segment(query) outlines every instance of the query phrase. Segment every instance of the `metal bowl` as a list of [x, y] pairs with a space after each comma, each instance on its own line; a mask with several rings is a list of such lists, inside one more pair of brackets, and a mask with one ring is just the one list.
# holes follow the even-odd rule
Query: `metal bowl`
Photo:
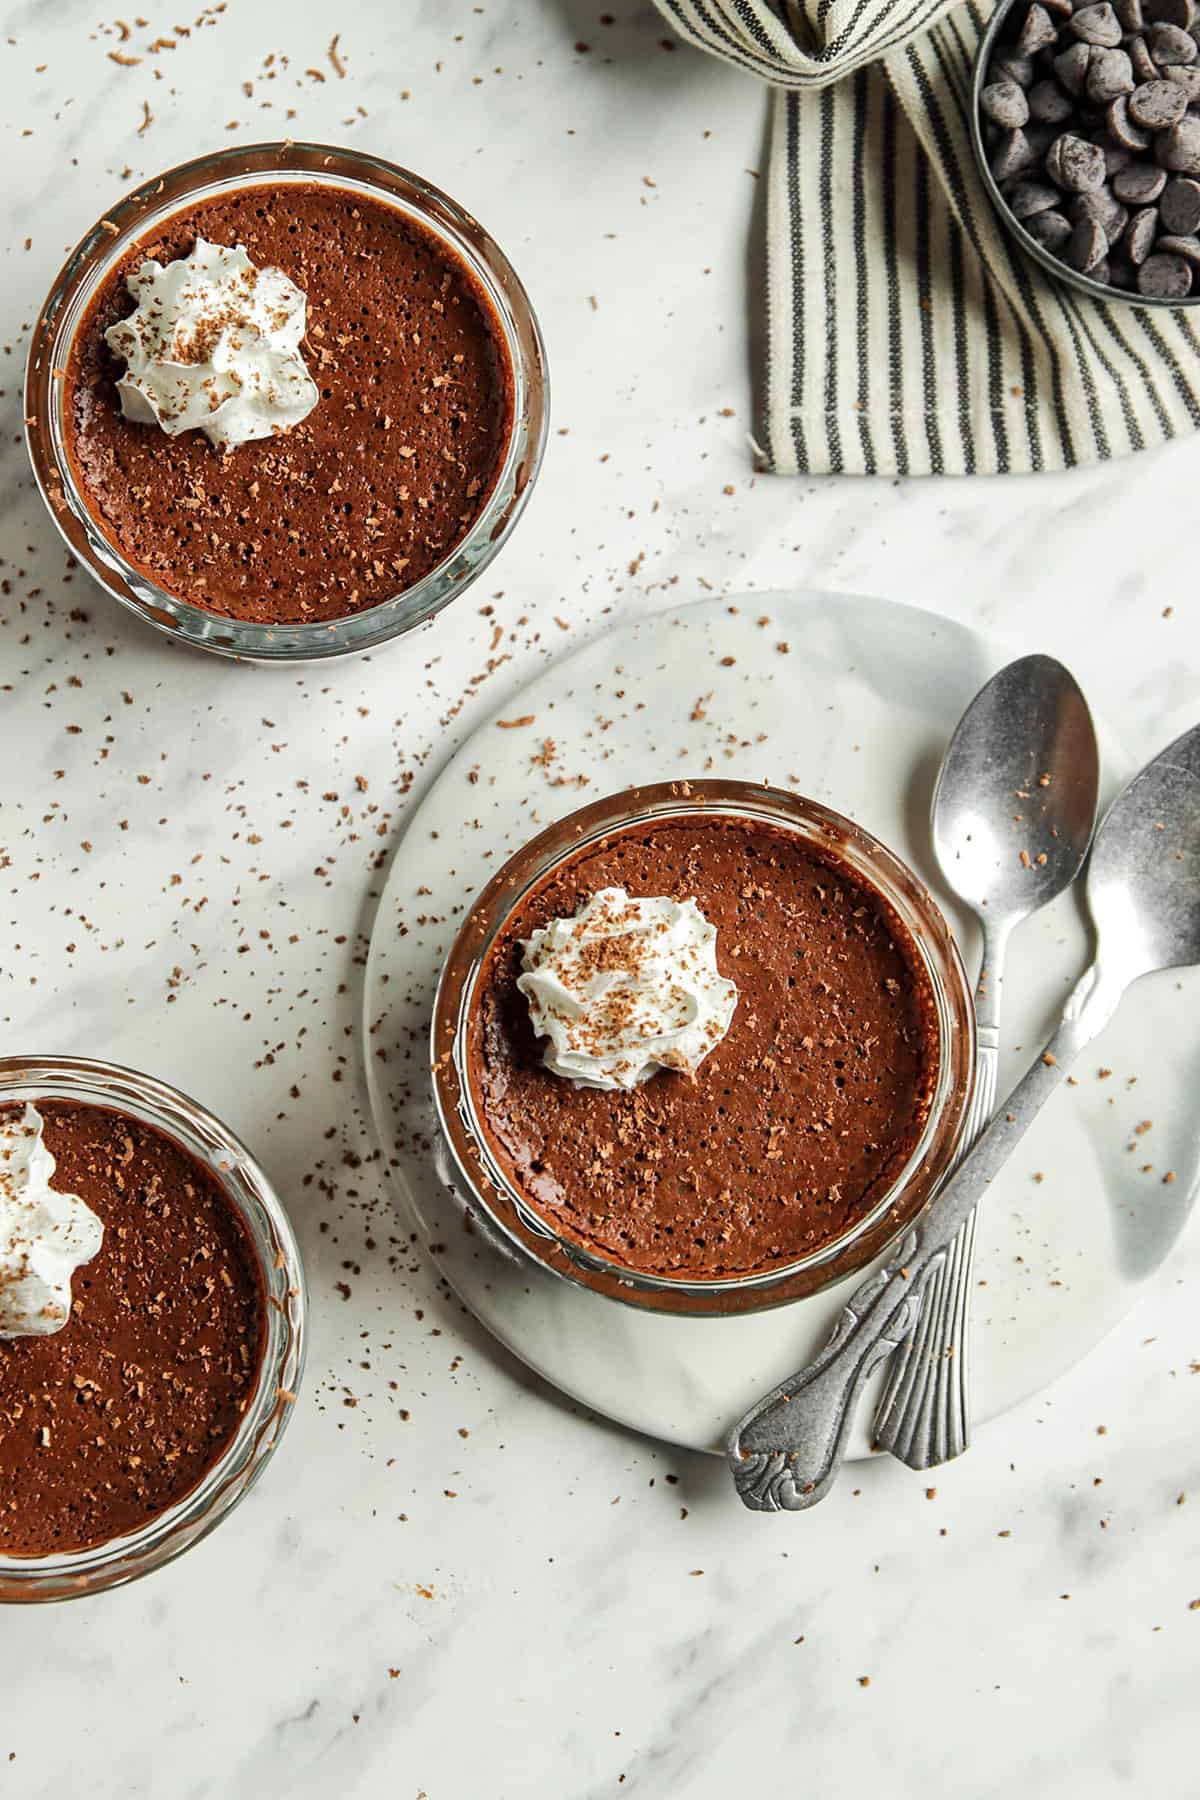
[[[1084, 296], [1097, 300], [1122, 303], [1147, 308], [1184, 309], [1200, 305], [1200, 280], [1193, 294], [1178, 300], [1151, 297], [1095, 281], [1075, 271], [1050, 253], [1029, 234], [1011, 212], [989, 166], [980, 108], [980, 95], [987, 82], [987, 70], [1018, 0], [1002, 0], [979, 44], [973, 71], [970, 123], [973, 148], [980, 175], [1001, 221], [1024, 253], [1035, 261], [1051, 276]], [[1022, 7], [1028, 0], [1019, 0]]]

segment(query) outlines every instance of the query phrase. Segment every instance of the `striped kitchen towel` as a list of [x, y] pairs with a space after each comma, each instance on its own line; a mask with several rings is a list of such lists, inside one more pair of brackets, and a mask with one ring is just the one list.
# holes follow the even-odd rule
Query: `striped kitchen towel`
[[950, 7], [946, 0], [654, 0], [682, 37], [769, 83], [774, 90], [766, 205], [768, 341], [762, 432], [766, 465], [777, 473], [962, 474], [1060, 469], [1118, 456], [1169, 440], [1200, 425], [1200, 313], [1104, 303], [1078, 296], [1024, 257], [995, 216], [974, 162], [968, 123], [973, 59], [987, 16], [974, 2]]

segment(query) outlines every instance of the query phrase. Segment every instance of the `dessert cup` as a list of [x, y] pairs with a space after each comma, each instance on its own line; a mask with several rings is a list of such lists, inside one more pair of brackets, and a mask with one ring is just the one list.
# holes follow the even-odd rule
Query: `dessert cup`
[[[433, 618], [482, 572], [506, 540], [528, 498], [544, 449], [549, 414], [544, 345], [525, 290], [500, 249], [481, 226], [453, 200], [415, 175], [377, 158], [329, 146], [284, 142], [220, 151], [185, 164], [143, 185], [104, 214], [69, 257], [44, 304], [33, 333], [26, 376], [25, 417], [27, 443], [38, 486], [70, 550], [114, 599], [174, 638], [225, 656], [268, 663], [317, 660], [376, 647]], [[68, 352], [99, 287], [134, 244], [189, 205], [245, 187], [318, 184], [382, 201], [434, 233], [467, 268], [491, 304], [512, 370], [512, 426], [502, 463], [484, 506], [468, 532], [439, 565], [410, 586], [371, 607], [330, 620], [284, 623], [231, 619], [174, 596], [129, 561], [101, 530], [75, 480], [67, 453], [64, 399]]]
[[42, 1555], [0, 1554], [0, 1602], [46, 1601], [80, 1597], [128, 1582], [168, 1563], [217, 1527], [261, 1473], [279, 1441], [293, 1407], [304, 1361], [306, 1292], [298, 1247], [285, 1211], [258, 1164], [230, 1130], [190, 1098], [150, 1076], [99, 1061], [54, 1057], [0, 1058], [0, 1104], [61, 1100], [124, 1114], [157, 1128], [217, 1177], [228, 1203], [243, 1223], [265, 1295], [264, 1348], [254, 1388], [236, 1430], [223, 1453], [187, 1495], [131, 1533], [88, 1548]]
[[[435, 999], [432, 1045], [434, 1091], [439, 1118], [468, 1205], [481, 1228], [521, 1258], [531, 1259], [558, 1277], [635, 1306], [684, 1315], [735, 1315], [780, 1305], [815, 1292], [861, 1269], [912, 1224], [948, 1170], [960, 1141], [974, 1070], [973, 1012], [969, 987], [948, 924], [923, 884], [897, 857], [853, 822], [811, 800], [745, 782], [706, 780], [643, 787], [597, 801], [541, 832], [497, 873], [474, 902], [447, 957]], [[473, 1002], [489, 950], [522, 899], [560, 863], [615, 831], [699, 815], [722, 815], [795, 833], [806, 843], [834, 857], [882, 899], [906, 930], [930, 983], [936, 1024], [938, 1063], [927, 1117], [915, 1147], [894, 1180], [850, 1229], [781, 1267], [713, 1279], [639, 1271], [607, 1258], [558, 1229], [519, 1191], [490, 1145], [472, 1083], [469, 1041]]]

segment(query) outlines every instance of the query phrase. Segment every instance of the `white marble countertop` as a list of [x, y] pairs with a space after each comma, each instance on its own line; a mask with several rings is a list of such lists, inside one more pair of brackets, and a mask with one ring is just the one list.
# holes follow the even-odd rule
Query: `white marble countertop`
[[[1200, 604], [1189, 573], [1200, 443], [1065, 478], [911, 484], [756, 480], [750, 460], [746, 272], [765, 104], [754, 84], [664, 39], [648, 0], [614, 0], [615, 23], [583, 0], [409, 0], [295, 8], [232, 0], [182, 38], [173, 12], [120, 33], [75, 0], [10, 0], [0, 37], [3, 280], [0, 286], [0, 1020], [5, 1050], [86, 1052], [152, 1069], [195, 1093], [252, 1142], [286, 1198], [304, 1244], [315, 1305], [307, 1386], [285, 1447], [250, 1500], [205, 1544], [153, 1579], [90, 1602], [8, 1616], [0, 1641], [0, 1791], [22, 1796], [488, 1796], [712, 1795], [761, 1789], [985, 1796], [1190, 1794], [1200, 1633], [1200, 1336], [1194, 1302], [1200, 1235], [1193, 1229], [1138, 1309], [1070, 1378], [985, 1431], [968, 1457], [927, 1482], [887, 1461], [855, 1467], [817, 1513], [767, 1520], [742, 1514], [719, 1463], [637, 1439], [562, 1402], [494, 1346], [416, 1257], [387, 1257], [398, 1231], [364, 1105], [356, 1033], [362, 966], [381, 869], [414, 798], [474, 722], [563, 649], [637, 612], [707, 593], [802, 583], [909, 599], [1066, 658], [1134, 753], [1150, 754], [1200, 712]], [[520, 268], [546, 329], [555, 394], [550, 455], [526, 518], [484, 582], [431, 629], [370, 659], [290, 673], [237, 667], [168, 645], [66, 567], [19, 442], [26, 331], [67, 248], [127, 184], [218, 143], [289, 135], [355, 143], [419, 169], [481, 216]]]

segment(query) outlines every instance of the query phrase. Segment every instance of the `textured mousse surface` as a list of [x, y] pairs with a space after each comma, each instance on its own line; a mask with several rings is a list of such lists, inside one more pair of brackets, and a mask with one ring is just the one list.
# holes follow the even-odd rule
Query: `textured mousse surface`
[[[255, 185], [183, 210], [139, 241], [101, 286], [76, 336], [67, 368], [67, 438], [74, 478], [102, 532], [125, 557], [174, 597], [235, 619], [266, 622], [328, 621], [369, 607], [416, 583], [446, 558], [474, 524], [497, 478], [512, 430], [512, 375], [498, 320], [480, 285], [445, 243], [385, 203], [317, 184]], [[323, 397], [307, 419], [288, 432], [222, 453], [196, 430], [171, 439], [157, 426], [125, 421], [115, 383], [125, 367], [108, 349], [103, 332], [135, 309], [124, 278], [149, 257], [165, 264], [190, 253], [198, 236], [230, 248], [242, 243], [256, 265], [281, 267], [308, 295], [304, 357]]]
[[[727, 818], [702, 817], [618, 832], [569, 859], [521, 903], [492, 948], [478, 983], [470, 1025], [470, 1080], [487, 1135], [509, 1177], [537, 1211], [570, 1238], [639, 1271], [710, 1278], [777, 1267], [842, 1235], [867, 1213], [905, 1163], [923, 1129], [938, 1071], [933, 992], [915, 946], [885, 900], [831, 854], [827, 859], [786, 830]], [[693, 1079], [667, 1070], [629, 1093], [581, 1089], [544, 1069], [518, 980], [522, 938], [554, 916], [571, 917], [597, 889], [621, 885], [633, 896], [693, 897], [717, 930], [717, 965], [739, 988], [732, 1025]]]
[[58, 1161], [53, 1186], [82, 1196], [105, 1224], [103, 1248], [74, 1275], [71, 1318], [57, 1335], [0, 1341], [0, 1553], [48, 1554], [100, 1544], [141, 1526], [188, 1494], [226, 1450], [254, 1390], [265, 1342], [265, 1294], [248, 1236], [215, 1177], [165, 1135], [120, 1113], [72, 1102], [39, 1102], [47, 1146]]

